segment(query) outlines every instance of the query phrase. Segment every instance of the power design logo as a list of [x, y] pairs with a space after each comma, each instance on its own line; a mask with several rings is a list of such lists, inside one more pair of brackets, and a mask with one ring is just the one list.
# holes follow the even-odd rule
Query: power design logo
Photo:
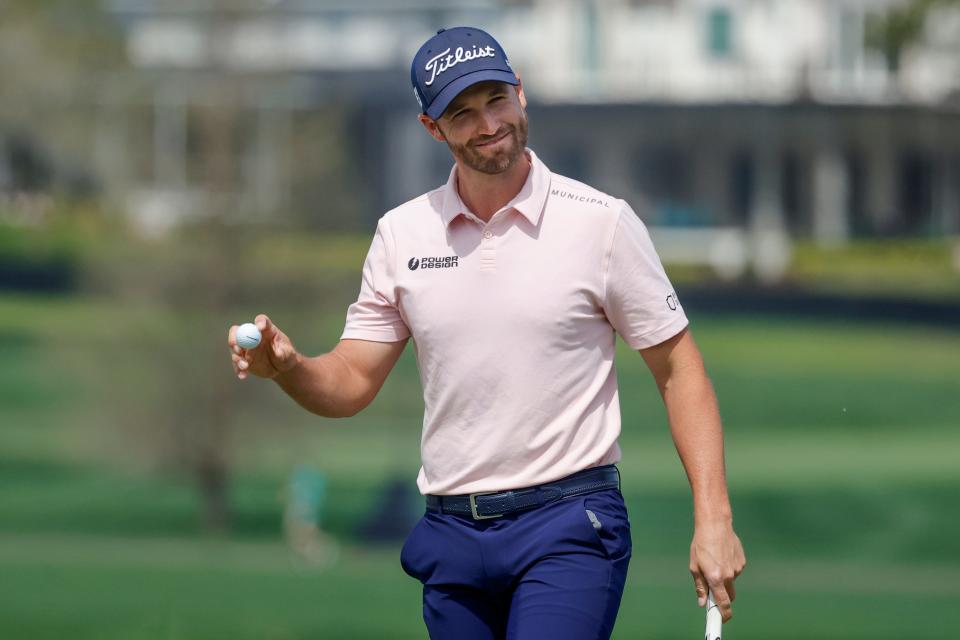
[[432, 269], [451, 268], [459, 266], [459, 256], [442, 256], [440, 257], [425, 257], [419, 258], [413, 257], [408, 262], [408, 267], [412, 272], [419, 268], [426, 269]]

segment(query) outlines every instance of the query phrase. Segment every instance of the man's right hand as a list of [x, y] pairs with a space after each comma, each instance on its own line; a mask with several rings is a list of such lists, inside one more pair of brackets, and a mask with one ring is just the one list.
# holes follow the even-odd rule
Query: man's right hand
[[256, 315], [254, 322], [261, 334], [261, 343], [253, 349], [241, 349], [236, 342], [237, 325], [231, 326], [228, 332], [228, 343], [234, 370], [239, 379], [243, 380], [250, 374], [265, 378], [274, 378], [278, 375], [294, 368], [300, 361], [301, 357], [288, 337], [274, 325], [265, 314]]

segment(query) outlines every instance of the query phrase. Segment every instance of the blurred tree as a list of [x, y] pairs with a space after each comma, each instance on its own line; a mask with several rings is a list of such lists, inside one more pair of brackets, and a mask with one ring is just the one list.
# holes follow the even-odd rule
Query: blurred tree
[[884, 13], [870, 16], [867, 22], [865, 34], [866, 45], [879, 51], [883, 54], [889, 72], [895, 76], [899, 74], [904, 52], [916, 43], [922, 38], [927, 20], [932, 10], [939, 6], [951, 4], [960, 5], [959, 0], [910, 0], [904, 4], [892, 6]]
[[[121, 342], [116, 345], [125, 366], [110, 358], [103, 369], [105, 404], [114, 406], [117, 425], [124, 434], [124, 459], [133, 448], [142, 462], [191, 477], [198, 491], [202, 522], [209, 531], [226, 531], [229, 527], [229, 438], [232, 421], [229, 367], [224, 364], [227, 308], [239, 276], [231, 257], [238, 247], [236, 230], [225, 222], [237, 206], [238, 181], [239, 81], [219, 65], [204, 90], [210, 99], [201, 111], [198, 150], [206, 212], [203, 221], [152, 254], [118, 252], [92, 277], [122, 305], [151, 309], [158, 315], [183, 321], [183, 326], [153, 334], [144, 327], [143, 348]], [[15, 159], [10, 179], [33, 189], [50, 187], [52, 175], [71, 155], [89, 163], [99, 90], [107, 84], [107, 75], [127, 66], [123, 32], [115, 19], [104, 11], [102, 0], [0, 0], [0, 142], [7, 137], [8, 155]], [[213, 37], [219, 37], [235, 16], [222, 1], [223, 10], [211, 12]], [[51, 148], [52, 166], [38, 164], [28, 150]], [[148, 385], [155, 394], [142, 391]]]
[[8, 167], [8, 185], [0, 185], [0, 188], [6, 187], [12, 191], [25, 191], [29, 192], [46, 191], [53, 181], [52, 168], [49, 160], [30, 138], [19, 132], [14, 132], [7, 136], [6, 143], [0, 151], [4, 156], [0, 161], [6, 163]]
[[[239, 78], [228, 70], [222, 60], [214, 56], [212, 74], [208, 88], [212, 106], [203, 109], [200, 130], [200, 163], [204, 170], [203, 188], [209, 217], [203, 244], [207, 258], [205, 268], [204, 325], [228, 317], [231, 284], [236, 288], [236, 270], [231, 269], [230, 256], [238, 247], [227, 225], [231, 212], [240, 209], [240, 168], [236, 159], [243, 156], [238, 148], [241, 111], [241, 86]], [[229, 472], [228, 440], [233, 419], [229, 385], [233, 382], [229, 375], [219, 375], [205, 367], [212, 377], [204, 383], [201, 401], [190, 414], [183, 416], [190, 426], [185, 442], [201, 446], [184, 449], [184, 461], [195, 479], [202, 500], [204, 522], [209, 530], [226, 531], [230, 524], [228, 496]], [[228, 30], [237, 17], [227, 0], [215, 0], [211, 21], [211, 35], [214, 41], [213, 51], [222, 51], [221, 42], [229, 37]], [[187, 306], [196, 298], [196, 281], [191, 273], [185, 282]], [[222, 350], [225, 345], [226, 326], [222, 325], [219, 343]], [[174, 305], [184, 301], [174, 299]], [[195, 437], [199, 428], [201, 437]]]
[[0, 139], [7, 132], [16, 132], [21, 140], [30, 140], [35, 147], [52, 149], [54, 158], [66, 156], [77, 158], [75, 164], [80, 166], [89, 155], [91, 124], [96, 112], [93, 108], [100, 76], [125, 65], [122, 33], [113, 20], [103, 12], [100, 0], [0, 0], [0, 95]]
[[244, 259], [254, 234], [270, 231], [268, 225], [251, 226], [236, 215], [246, 208], [243, 159], [245, 139], [244, 92], [249, 90], [248, 80], [220, 57], [237, 24], [255, 10], [227, 0], [214, 0], [207, 5], [206, 21], [211, 55], [203, 85], [197, 89], [193, 125], [191, 160], [197, 169], [191, 184], [200, 193], [201, 213], [188, 219], [165, 240], [165, 249], [154, 256], [156, 262], [142, 270], [134, 289], [125, 288], [133, 300], [145, 295], [161, 303], [164, 315], [183, 323], [174, 336], [158, 335], [153, 355], [141, 359], [156, 368], [161, 395], [148, 405], [147, 414], [132, 422], [147, 426], [136, 431], [148, 460], [188, 476], [197, 489], [203, 526], [210, 532], [224, 533], [231, 529], [230, 482], [237, 417], [233, 404], [238, 383], [231, 377], [225, 334], [230, 324], [242, 321], [229, 319], [240, 298], [256, 287]]
[[[126, 315], [133, 313], [136, 337], [118, 332], [105, 354], [93, 353], [83, 367], [96, 367], [94, 377], [102, 382], [102, 406], [110, 425], [120, 432], [118, 457], [189, 480], [196, 487], [202, 522], [209, 531], [227, 531], [232, 521], [229, 503], [233, 440], [238, 421], [233, 405], [239, 388], [231, 376], [225, 342], [227, 326], [242, 319], [232, 315], [239, 309], [271, 308], [261, 296], [253, 305], [251, 291], [275, 291], [276, 282], [253, 284], [255, 265], [245, 266], [251, 235], [273, 231], [267, 220], [256, 230], [242, 224], [236, 212], [251, 209], [245, 198], [244, 146], [251, 140], [246, 110], [252, 86], [228, 61], [215, 57], [230, 49], [218, 41], [231, 38], [238, 22], [263, 14], [262, 2], [205, 1], [203, 17], [213, 56], [201, 82], [185, 83], [190, 96], [190, 188], [200, 193], [202, 214], [164, 239], [115, 238], [91, 260], [84, 286], [109, 296]], [[87, 162], [90, 157], [93, 118], [110, 119], [97, 110], [99, 88], [109, 83], [106, 76], [127, 66], [123, 34], [114, 18], [104, 13], [102, 0], [0, 0], [0, 140], [5, 130], [21, 132], [20, 138], [51, 146], [52, 172], [62, 163], [63, 148]], [[320, 115], [304, 110], [298, 115], [311, 126], [299, 129], [291, 153], [294, 189], [305, 200], [315, 201], [350, 214], [329, 223], [330, 216], [308, 220], [319, 227], [326, 223], [344, 226], [357, 218], [356, 190], [342, 188], [349, 174], [343, 156], [330, 150], [346, 146], [341, 114], [333, 107]], [[152, 155], [151, 117], [149, 82], [153, 76], [137, 75], [149, 89], [129, 98], [146, 117], [118, 130], [119, 143], [147, 149], [126, 159], [131, 163]], [[309, 283], [297, 282], [298, 302], [306, 301]], [[42, 174], [21, 155], [36, 185]], [[317, 172], [324, 174], [322, 183], [315, 185]], [[352, 272], [349, 287], [357, 286]], [[246, 295], [246, 306], [237, 302]]]
[[177, 242], [179, 249], [174, 255], [160, 255], [163, 265], [160, 272], [148, 280], [162, 300], [169, 316], [183, 321], [172, 340], [161, 338], [163, 355], [145, 360], [160, 367], [164, 398], [149, 425], [152, 432], [146, 442], [165, 444], [147, 453], [191, 478], [198, 492], [202, 524], [210, 532], [227, 532], [232, 524], [229, 502], [232, 438], [236, 417], [232, 402], [236, 385], [230, 373], [226, 342], [231, 303], [235, 305], [249, 279], [244, 276], [241, 256], [246, 244], [242, 230], [225, 224], [223, 211], [215, 211], [208, 221], [184, 230]]
[[[98, 400], [94, 405], [95, 419], [105, 424], [112, 447], [104, 448], [104, 454], [137, 468], [160, 472], [178, 481], [185, 481], [195, 487], [201, 525], [209, 532], [227, 532], [231, 519], [228, 502], [231, 449], [229, 438], [233, 422], [229, 361], [226, 349], [226, 313], [218, 313], [238, 287], [224, 287], [223, 260], [216, 248], [220, 228], [200, 225], [171, 240], [146, 244], [134, 238], [93, 264], [87, 276], [115, 301], [117, 319], [110, 345], [83, 363]], [[242, 274], [234, 274], [236, 281], [243, 281]]]

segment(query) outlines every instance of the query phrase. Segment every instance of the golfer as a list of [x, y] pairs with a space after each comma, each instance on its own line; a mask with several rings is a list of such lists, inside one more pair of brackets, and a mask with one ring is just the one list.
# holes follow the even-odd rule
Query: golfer
[[426, 133], [449, 147], [455, 163], [446, 184], [392, 210], [381, 218], [364, 265], [359, 299], [349, 308], [341, 342], [328, 354], [306, 358], [265, 314], [255, 318], [264, 340], [252, 351], [238, 349], [233, 326], [227, 337], [237, 375], [270, 378], [306, 410], [328, 417], [355, 415], [372, 401], [412, 336], [425, 402], [418, 486], [426, 501], [426, 511], [406, 540], [400, 557], [403, 569], [423, 584], [423, 617], [432, 639], [588, 639], [610, 637], [620, 603], [631, 553], [630, 525], [619, 485], [621, 419], [614, 356], [617, 333], [644, 358], [665, 401], [673, 438], [692, 487], [695, 523], [689, 565], [700, 606], [704, 606], [708, 587], [729, 621], [735, 581], [746, 562], [734, 529], [725, 478], [722, 430], [716, 399], [683, 311], [641, 221], [624, 201], [552, 172], [526, 145], [528, 130], [524, 90], [499, 43], [480, 29], [461, 27], [438, 31], [415, 55], [410, 73]]

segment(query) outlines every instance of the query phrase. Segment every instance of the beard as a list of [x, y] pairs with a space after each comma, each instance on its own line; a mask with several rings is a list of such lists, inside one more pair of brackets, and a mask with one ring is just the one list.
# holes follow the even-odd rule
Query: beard
[[[475, 139], [461, 145], [455, 144], [447, 140], [448, 146], [455, 158], [472, 169], [485, 174], [494, 175], [502, 173], [513, 167], [524, 154], [528, 138], [528, 119], [523, 112], [517, 126], [506, 124], [494, 134]], [[475, 146], [496, 139], [506, 134], [507, 144], [495, 151], [486, 151]]]

